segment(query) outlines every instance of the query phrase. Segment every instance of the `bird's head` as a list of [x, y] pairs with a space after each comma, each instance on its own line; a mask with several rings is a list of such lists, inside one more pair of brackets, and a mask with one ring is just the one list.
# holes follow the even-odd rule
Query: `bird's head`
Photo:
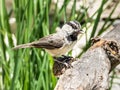
[[74, 41], [77, 40], [78, 35], [83, 33], [83, 29], [82, 31], [81, 26], [79, 22], [77, 21], [71, 21], [67, 22], [67, 23], [63, 25], [62, 30], [65, 31], [66, 35], [67, 33], [67, 37], [70, 41]]

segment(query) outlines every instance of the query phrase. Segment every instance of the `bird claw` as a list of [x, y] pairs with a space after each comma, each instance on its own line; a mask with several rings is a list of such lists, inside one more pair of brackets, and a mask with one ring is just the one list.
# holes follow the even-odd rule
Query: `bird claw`
[[59, 63], [63, 64], [68, 68], [72, 67], [71, 63], [70, 62], [72, 58], [73, 60], [73, 57], [69, 56], [62, 55], [62, 57], [56, 57], [54, 58], [56, 62], [57, 61]]
[[69, 56], [62, 55], [61, 57], [54, 57], [55, 63], [54, 61], [53, 70], [54, 75], [58, 77], [63, 74], [66, 70], [73, 67], [71, 64], [74, 60], [75, 62], [75, 59], [73, 57]]

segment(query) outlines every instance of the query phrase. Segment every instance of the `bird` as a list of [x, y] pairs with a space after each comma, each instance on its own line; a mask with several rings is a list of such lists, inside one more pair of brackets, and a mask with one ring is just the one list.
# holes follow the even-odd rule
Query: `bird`
[[72, 50], [72, 49], [77, 42], [78, 38], [78, 35], [83, 33], [83, 29], [82, 31], [81, 26], [79, 22], [75, 20], [74, 21], [70, 21], [65, 23], [60, 30], [54, 33], [44, 37], [40, 38], [39, 40], [24, 44], [18, 45], [12, 48], [14, 49], [14, 50], [22, 48], [31, 48], [29, 47], [42, 48], [46, 50], [46, 51], [54, 57], [58, 57], [62, 55], [64, 55], [71, 50]]

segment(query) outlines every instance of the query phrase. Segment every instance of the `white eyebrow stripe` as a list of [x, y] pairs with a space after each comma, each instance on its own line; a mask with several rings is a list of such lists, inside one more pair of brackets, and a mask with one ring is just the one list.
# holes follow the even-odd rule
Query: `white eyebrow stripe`
[[66, 24], [70, 25], [73, 29], [77, 29], [78, 27], [77, 26], [79, 25], [75, 25], [77, 24], [73, 21], [71, 21]]

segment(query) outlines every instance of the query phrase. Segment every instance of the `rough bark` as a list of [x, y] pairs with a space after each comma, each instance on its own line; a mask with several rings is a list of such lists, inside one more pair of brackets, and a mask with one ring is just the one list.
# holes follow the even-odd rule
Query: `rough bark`
[[55, 90], [106, 90], [110, 87], [109, 86], [108, 82], [109, 84], [108, 78], [109, 80], [109, 75], [110, 71], [116, 67], [120, 62], [120, 58], [119, 54], [120, 48], [120, 24], [118, 25], [106, 35], [96, 42], [95, 41], [92, 47], [79, 59], [78, 59], [72, 63], [72, 65], [73, 67], [66, 70], [63, 75], [61, 75], [59, 79], [55, 88]]

